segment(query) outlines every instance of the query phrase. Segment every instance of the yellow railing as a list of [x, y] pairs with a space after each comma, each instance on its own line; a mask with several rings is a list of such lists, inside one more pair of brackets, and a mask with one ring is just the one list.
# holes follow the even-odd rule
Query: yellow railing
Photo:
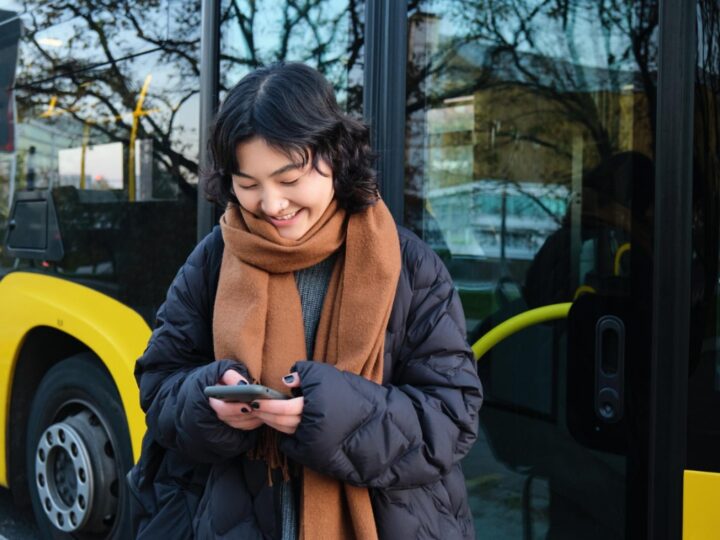
[[621, 264], [623, 255], [631, 250], [631, 245], [628, 241], [619, 247], [615, 255], [614, 262], [614, 275], [619, 277], [621, 269]]
[[501, 341], [523, 329], [533, 325], [552, 320], [566, 318], [572, 303], [568, 302], [549, 305], [529, 310], [514, 316], [493, 328], [477, 341], [472, 347], [476, 360], [479, 360], [484, 354]]

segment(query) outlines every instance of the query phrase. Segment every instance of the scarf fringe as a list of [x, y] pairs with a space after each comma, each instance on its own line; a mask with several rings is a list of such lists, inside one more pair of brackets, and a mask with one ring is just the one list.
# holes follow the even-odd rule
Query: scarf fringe
[[251, 449], [247, 454], [250, 459], [265, 461], [267, 468], [267, 477], [269, 486], [273, 486], [272, 474], [274, 469], [280, 469], [282, 473], [283, 481], [287, 483], [290, 479], [290, 469], [287, 457], [279, 449], [279, 433], [263, 425], [260, 430], [255, 448]]

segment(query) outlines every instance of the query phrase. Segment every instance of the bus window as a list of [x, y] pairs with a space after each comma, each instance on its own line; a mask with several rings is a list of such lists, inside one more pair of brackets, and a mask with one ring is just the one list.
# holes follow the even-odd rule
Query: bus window
[[346, 111], [361, 114], [362, 106], [364, 23], [364, 1], [338, 0], [321, 0], [306, 6], [287, 0], [234, 1], [221, 0], [220, 89], [222, 94], [254, 68], [278, 61], [299, 61], [315, 67], [333, 84], [340, 104]]
[[[3, 271], [22, 268], [51, 273], [88, 285], [132, 307], [151, 322], [171, 280], [195, 242], [198, 163], [200, 1], [181, 4], [165, 1], [147, 5], [135, 3], [122, 6], [100, 2], [57, 5], [34, 1], [12, 2], [14, 15], [23, 27], [11, 97], [14, 126], [13, 151], [0, 155], [0, 238], [5, 238], [5, 223], [15, 196], [36, 198], [54, 209], [64, 254], [60, 259], [16, 250], [9, 243], [2, 254]], [[16, 220], [16, 228], [33, 226]]]
[[641, 538], [647, 449], [641, 436], [630, 445], [626, 433], [646, 426], [649, 318], [651, 265], [657, 10], [657, 2], [615, 4], [573, 1], [560, 4], [521, 0], [500, 5], [452, 0], [424, 0], [408, 3], [408, 39], [404, 206], [404, 222], [428, 242], [442, 258], [454, 279], [463, 306], [471, 343], [506, 320], [540, 307], [579, 300], [570, 312], [595, 317], [599, 301], [613, 307], [617, 316], [606, 325], [615, 333], [602, 335], [609, 354], [603, 367], [611, 375], [621, 371], [626, 386], [618, 385], [619, 398], [596, 414], [586, 360], [590, 341], [567, 337], [575, 319], [532, 326], [498, 344], [477, 362], [487, 397], [480, 415], [481, 437], [463, 464], [478, 535], [507, 538]]
[[4, 232], [7, 225], [11, 187], [9, 179], [15, 174], [16, 163], [12, 158], [15, 148], [15, 123], [14, 96], [12, 91], [6, 89], [12, 88], [14, 83], [19, 44], [21, 33], [21, 22], [16, 11], [5, 9], [0, 9], [0, 23], [5, 30], [0, 39], [0, 86], [3, 90], [0, 94], [0, 235]]

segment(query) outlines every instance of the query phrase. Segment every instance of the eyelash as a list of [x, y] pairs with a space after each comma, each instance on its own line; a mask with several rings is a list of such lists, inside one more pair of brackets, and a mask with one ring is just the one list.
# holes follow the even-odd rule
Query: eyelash
[[[294, 185], [299, 181], [301, 177], [299, 177], [294, 180], [285, 182], [280, 182], [284, 185], [290, 186]], [[256, 184], [250, 186], [246, 186], [239, 184], [237, 184], [238, 187], [245, 190], [249, 190], [254, 188], [258, 185]]]

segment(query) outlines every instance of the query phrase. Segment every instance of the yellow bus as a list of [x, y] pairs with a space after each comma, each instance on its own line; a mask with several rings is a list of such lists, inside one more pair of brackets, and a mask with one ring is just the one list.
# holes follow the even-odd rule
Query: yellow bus
[[333, 84], [344, 108], [371, 123], [383, 196], [398, 222], [414, 231], [438, 252], [454, 277], [485, 390], [478, 442], [463, 463], [478, 538], [514, 539], [720, 539], [720, 321], [718, 281], [720, 277], [720, 8], [709, 0], [556, 1], [534, 0], [161, 0], [150, 2], [0, 0], [0, 485], [10, 489], [18, 505], [29, 505], [44, 538], [127, 538], [127, 471], [138, 457], [145, 426], [132, 369], [148, 341], [168, 285], [194, 245], [212, 229], [221, 211], [204, 198], [201, 177], [208, 126], [225, 91], [251, 69], [278, 60], [303, 61], [320, 69]]

